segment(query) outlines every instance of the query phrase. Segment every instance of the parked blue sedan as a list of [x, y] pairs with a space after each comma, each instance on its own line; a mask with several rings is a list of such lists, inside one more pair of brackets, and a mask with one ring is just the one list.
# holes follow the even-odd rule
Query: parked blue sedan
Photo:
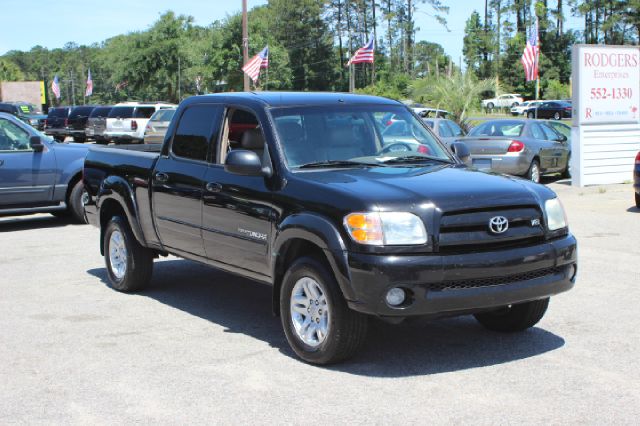
[[83, 201], [86, 195], [82, 181], [82, 169], [88, 146], [74, 143], [58, 143], [10, 114], [0, 112], [0, 215], [23, 213], [50, 212], [57, 215], [69, 213], [77, 221], [85, 223]]

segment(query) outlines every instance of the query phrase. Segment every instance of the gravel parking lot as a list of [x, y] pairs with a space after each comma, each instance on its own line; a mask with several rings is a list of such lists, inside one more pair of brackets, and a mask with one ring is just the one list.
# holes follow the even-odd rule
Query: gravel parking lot
[[137, 295], [120, 294], [106, 287], [104, 263], [98, 249], [98, 230], [90, 226], [74, 225], [46, 214], [0, 219], [0, 424], [199, 423], [391, 424], [466, 423], [482, 424], [541, 423], [638, 424], [640, 413], [640, 316], [637, 312], [640, 299], [640, 211], [634, 207], [630, 184], [578, 189], [557, 181], [550, 184], [565, 204], [572, 231], [579, 240], [579, 278], [574, 290], [552, 299], [547, 315], [536, 328], [521, 334], [507, 335], [486, 331], [470, 317], [392, 326], [375, 321], [363, 352], [351, 362], [323, 369], [298, 362], [286, 343], [278, 318], [271, 316], [269, 287], [173, 257], [156, 262], [152, 287]]

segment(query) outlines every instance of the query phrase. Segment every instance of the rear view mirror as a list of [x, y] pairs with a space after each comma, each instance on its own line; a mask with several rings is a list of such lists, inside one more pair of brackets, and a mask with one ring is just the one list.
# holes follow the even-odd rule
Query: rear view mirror
[[42, 152], [44, 148], [44, 144], [43, 144], [41, 139], [40, 136], [31, 136], [29, 142], [31, 148], [36, 152]]
[[470, 152], [469, 149], [465, 143], [461, 142], [453, 142], [451, 145], [451, 149], [453, 152], [462, 162], [466, 162], [470, 156]]

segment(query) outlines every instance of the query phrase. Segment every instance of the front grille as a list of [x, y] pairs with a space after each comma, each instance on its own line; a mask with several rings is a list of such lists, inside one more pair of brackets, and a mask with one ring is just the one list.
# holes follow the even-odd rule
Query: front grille
[[[441, 219], [438, 240], [439, 252], [458, 252], [483, 250], [512, 247], [523, 245], [528, 245], [544, 239], [543, 218], [539, 208], [532, 206], [522, 206], [520, 207], [507, 207], [484, 210], [476, 210], [453, 212], [446, 212]], [[509, 227], [506, 232], [498, 234], [490, 233], [489, 226], [490, 219], [496, 216], [502, 216], [508, 219]]]
[[435, 291], [439, 291], [474, 288], [488, 287], [504, 285], [516, 282], [531, 280], [547, 276], [559, 274], [565, 272], [565, 268], [561, 267], [554, 267], [544, 269], [506, 276], [482, 278], [480, 279], [443, 281], [444, 282], [430, 284], [428, 289]]

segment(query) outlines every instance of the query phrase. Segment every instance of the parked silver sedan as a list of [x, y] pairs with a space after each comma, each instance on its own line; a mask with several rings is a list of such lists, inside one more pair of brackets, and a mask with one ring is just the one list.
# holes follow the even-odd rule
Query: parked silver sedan
[[170, 108], [168, 109], [159, 109], [150, 118], [145, 129], [144, 136], [144, 144], [156, 144], [163, 143], [169, 124], [176, 110], [175, 108]]
[[429, 126], [440, 139], [442, 141], [449, 147], [452, 142], [454, 142], [461, 137], [465, 137], [466, 133], [458, 124], [451, 120], [442, 118], [423, 118], [423, 122]]
[[477, 169], [526, 177], [535, 182], [539, 182], [542, 174], [555, 173], [569, 174], [568, 163], [570, 148], [566, 137], [544, 122], [534, 121], [523, 119], [507, 119], [505, 120], [492, 120], [484, 122], [471, 130], [466, 138], [458, 138], [458, 141], [464, 142], [468, 147], [471, 154], [472, 164]]

